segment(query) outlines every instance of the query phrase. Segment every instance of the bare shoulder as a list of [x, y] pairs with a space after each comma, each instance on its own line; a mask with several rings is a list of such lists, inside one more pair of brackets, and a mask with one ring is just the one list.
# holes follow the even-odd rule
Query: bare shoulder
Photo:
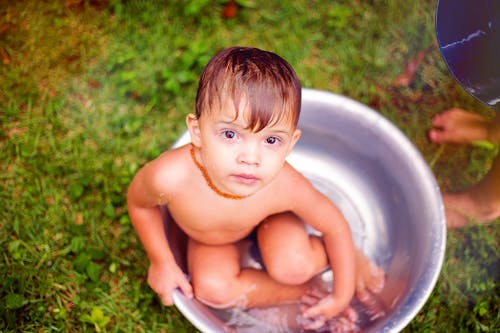
[[183, 146], [181, 147], [164, 152], [160, 156], [144, 165], [136, 174], [129, 188], [129, 195], [137, 193], [146, 201], [145, 204], [158, 204], [167, 202], [170, 197], [174, 196], [177, 190], [183, 186], [183, 181], [188, 178], [191, 164], [190, 163], [189, 146]]
[[156, 159], [152, 161], [144, 167], [148, 169], [147, 174], [153, 183], [154, 187], [160, 190], [164, 190], [170, 193], [179, 188], [188, 177], [191, 172], [192, 163], [190, 158], [189, 145], [186, 145], [181, 147], [167, 151], [162, 154]]
[[285, 163], [276, 180], [276, 186], [275, 191], [279, 192], [286, 198], [294, 202], [304, 197], [310, 198], [312, 200], [316, 199], [316, 196], [321, 196], [321, 194], [305, 176], [288, 163]]
[[148, 172], [153, 178], [155, 180], [171, 182], [183, 177], [187, 172], [187, 166], [192, 164], [189, 153], [189, 146], [183, 146], [178, 148], [166, 151], [159, 156], [159, 157], [145, 165], [144, 169], [149, 169]]
[[309, 189], [313, 188], [312, 185], [306, 177], [300, 172], [287, 162], [285, 162], [284, 166], [278, 175], [277, 180], [280, 186], [299, 186], [298, 190], [299, 189]]
[[279, 200], [285, 202], [285, 208], [293, 212], [316, 229], [322, 231], [329, 230], [332, 223], [339, 224], [345, 221], [339, 209], [330, 199], [317, 189], [314, 186], [304, 175], [287, 163], [280, 174], [277, 178], [278, 182], [277, 186], [280, 193]]

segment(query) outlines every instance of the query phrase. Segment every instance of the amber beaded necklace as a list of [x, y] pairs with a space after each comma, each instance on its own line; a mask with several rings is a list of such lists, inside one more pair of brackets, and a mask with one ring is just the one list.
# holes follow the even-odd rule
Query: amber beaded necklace
[[208, 174], [205, 169], [197, 160], [195, 156], [195, 150], [193, 145], [191, 145], [191, 147], [190, 151], [192, 159], [194, 163], [198, 168], [201, 172], [208, 186], [217, 194], [225, 198], [231, 199], [234, 200], [240, 200], [245, 198], [248, 196], [241, 196], [235, 195], [221, 191], [213, 184]]

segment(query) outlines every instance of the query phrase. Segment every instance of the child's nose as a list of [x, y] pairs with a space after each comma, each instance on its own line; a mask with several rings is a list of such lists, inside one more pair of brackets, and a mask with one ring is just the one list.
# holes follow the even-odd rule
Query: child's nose
[[260, 149], [258, 143], [247, 143], [243, 145], [242, 144], [242, 148], [239, 153], [238, 160], [239, 163], [251, 165], [259, 165], [261, 161], [260, 160]]

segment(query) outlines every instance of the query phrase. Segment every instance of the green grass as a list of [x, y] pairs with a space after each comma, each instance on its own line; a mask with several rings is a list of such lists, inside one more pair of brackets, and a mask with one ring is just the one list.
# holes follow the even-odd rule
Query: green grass
[[[435, 1], [289, 1], [240, 1], [238, 16], [230, 20], [220, 17], [224, 2], [203, 0], [183, 1], [35, 1], [0, 1], [0, 229], [0, 332], [104, 331], [111, 332], [191, 332], [195, 330], [178, 311], [161, 305], [146, 283], [147, 264], [143, 250], [130, 224], [125, 205], [125, 192], [128, 184], [139, 167], [169, 147], [184, 129], [184, 116], [193, 109], [197, 78], [206, 61], [219, 49], [232, 45], [251, 45], [276, 52], [291, 63], [306, 86], [344, 94], [371, 106], [395, 123], [415, 144], [430, 163], [441, 187], [444, 191], [464, 189], [479, 180], [487, 170], [496, 152], [482, 148], [432, 145], [425, 137], [432, 115], [452, 106], [466, 107], [491, 117], [492, 112], [465, 94], [450, 76], [435, 47], [428, 53], [409, 87], [399, 88], [392, 84], [408, 59], [434, 42], [433, 19]], [[498, 332], [500, 328], [499, 297], [499, 221], [494, 224], [449, 232], [445, 263], [437, 285], [427, 303], [405, 331], [412, 332]]]

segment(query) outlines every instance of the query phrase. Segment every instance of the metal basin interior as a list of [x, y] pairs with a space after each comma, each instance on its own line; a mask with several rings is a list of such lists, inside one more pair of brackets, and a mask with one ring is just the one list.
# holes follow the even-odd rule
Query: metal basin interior
[[[430, 294], [437, 280], [444, 256], [446, 235], [444, 211], [439, 190], [434, 177], [421, 155], [403, 133], [377, 112], [349, 98], [318, 90], [304, 89], [300, 122], [302, 136], [288, 160], [291, 164], [305, 175], [320, 190], [339, 206], [351, 226], [356, 244], [364, 253], [387, 271], [385, 287], [378, 297], [387, 315], [375, 320], [361, 319], [359, 325], [362, 332], [398, 332], [406, 326], [422, 307]], [[202, 332], [265, 332], [297, 331], [293, 324], [297, 309], [289, 306], [272, 309], [272, 320], [255, 312], [243, 312], [214, 310], [194, 300], [186, 299], [179, 290], [174, 295], [175, 306]], [[185, 270], [185, 236], [170, 219], [167, 211], [162, 209], [170, 245], [181, 267]], [[189, 142], [189, 136], [186, 131], [176, 143], [175, 147]], [[331, 283], [332, 277], [327, 272], [322, 275], [324, 283]]]

